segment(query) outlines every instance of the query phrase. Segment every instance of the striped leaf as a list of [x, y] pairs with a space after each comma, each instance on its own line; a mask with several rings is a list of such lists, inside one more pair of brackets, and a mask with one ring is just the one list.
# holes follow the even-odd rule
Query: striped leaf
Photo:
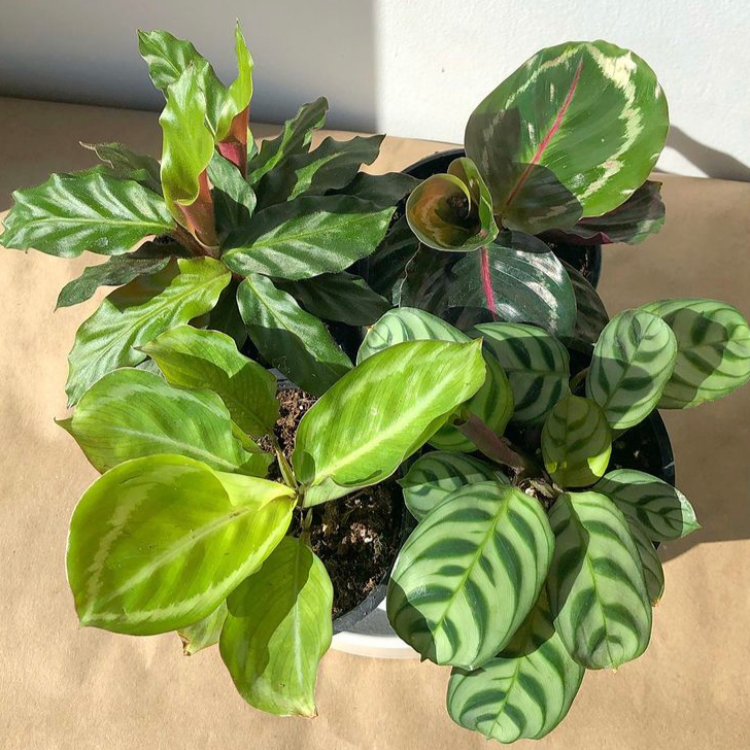
[[99, 478], [84, 494], [72, 515], [67, 552], [67, 573], [81, 624], [126, 634], [148, 635], [182, 629], [209, 615], [243, 579], [256, 570], [284, 536], [289, 525], [295, 501], [291, 488], [259, 478], [213, 472], [207, 465], [182, 456], [160, 455], [124, 462]]
[[496, 357], [508, 377], [514, 400], [513, 421], [529, 424], [537, 424], [543, 421], [546, 415], [558, 401], [569, 393], [569, 355], [567, 349], [556, 339], [541, 329], [530, 325], [507, 323], [491, 323], [475, 326], [482, 335], [486, 348]]
[[493, 481], [509, 484], [509, 479], [500, 468], [469, 455], [447, 452], [434, 451], [423, 454], [412, 464], [407, 473], [399, 482], [404, 491], [404, 500], [409, 510], [417, 520], [421, 520], [430, 510], [460, 487], [484, 481]]
[[307, 544], [295, 538], [285, 537], [263, 564], [260, 569], [241, 583], [228, 599], [229, 614], [221, 636], [220, 648], [222, 657], [240, 694], [251, 706], [276, 715], [298, 715], [312, 717], [316, 715], [314, 692], [319, 662], [330, 646], [332, 638], [333, 587], [324, 565]]
[[546, 418], [541, 435], [541, 444], [545, 467], [554, 480], [563, 487], [580, 487], [593, 484], [606, 472], [612, 448], [612, 434], [602, 409], [592, 400], [569, 395], [556, 404]]
[[564, 267], [571, 281], [575, 294], [577, 313], [573, 338], [594, 345], [610, 319], [603, 302], [597, 291], [585, 277], [574, 267], [562, 261]]
[[588, 492], [561, 494], [550, 512], [549, 519], [555, 538], [555, 549], [547, 584], [547, 589], [556, 629], [570, 655], [581, 665], [590, 669], [615, 668], [642, 655], [648, 644], [652, 625], [651, 609], [639, 553], [625, 518], [612, 501], [599, 492]]
[[689, 408], [727, 395], [750, 380], [750, 328], [747, 321], [735, 307], [723, 302], [698, 299], [678, 299], [651, 303], [641, 308], [660, 317], [668, 324], [676, 336], [678, 352], [674, 371], [658, 404], [658, 408]]
[[645, 585], [652, 606], [657, 604], [663, 596], [665, 585], [664, 572], [656, 549], [642, 526], [635, 520], [626, 517], [631, 535], [637, 549], [643, 569]]
[[358, 488], [375, 484], [393, 474], [400, 464], [422, 446], [459, 406], [474, 395], [486, 378], [479, 341], [465, 344], [439, 341], [412, 341], [391, 347], [366, 360], [332, 386], [304, 416], [297, 431], [293, 465], [302, 488], [304, 506], [310, 506], [345, 495]]
[[549, 568], [554, 541], [544, 510], [539, 502], [517, 489], [498, 482], [481, 482], [459, 488], [424, 517], [402, 548], [392, 573], [387, 596], [388, 617], [397, 634], [423, 657], [439, 664], [448, 664], [470, 670], [480, 667], [506, 646], [537, 601]]
[[595, 346], [586, 382], [586, 395], [602, 407], [607, 421], [613, 429], [623, 431], [633, 427], [647, 417], [656, 406], [663, 391], [673, 372], [677, 355], [677, 341], [669, 326], [661, 318], [641, 310], [627, 310], [618, 314], [607, 324]]
[[650, 538], [655, 541], [671, 541], [685, 536], [700, 528], [695, 512], [685, 496], [676, 488], [660, 479], [649, 474], [631, 469], [617, 469], [606, 474], [595, 486], [595, 490], [609, 497], [626, 516], [643, 527]]
[[[418, 247], [408, 259], [399, 278], [394, 284], [392, 290], [393, 305], [422, 309], [436, 315], [447, 317], [455, 311], [449, 310], [449, 297], [453, 280], [452, 270], [465, 255], [461, 253], [437, 252], [424, 245], [418, 243]], [[463, 330], [467, 330], [467, 326], [456, 326]], [[480, 309], [479, 313], [488, 313]]]
[[535, 234], [548, 229], [572, 227], [580, 217], [599, 216], [613, 210], [633, 194], [647, 179], [665, 143], [668, 129], [667, 102], [652, 70], [643, 60], [631, 52], [603, 41], [566, 43], [541, 50], [521, 66], [482, 101], [469, 118], [465, 136], [466, 154], [477, 163], [492, 193], [496, 213], [501, 214], [505, 226]]
[[183, 646], [183, 653], [188, 656], [217, 644], [228, 613], [226, 602], [225, 600], [210, 614], [198, 622], [180, 629], [178, 633]]
[[454, 669], [448, 686], [447, 709], [452, 719], [462, 727], [480, 732], [485, 737], [509, 744], [519, 739], [539, 739], [551, 732], [566, 716], [582, 682], [584, 669], [570, 657], [554, 627], [545, 593], [504, 651], [473, 672]]

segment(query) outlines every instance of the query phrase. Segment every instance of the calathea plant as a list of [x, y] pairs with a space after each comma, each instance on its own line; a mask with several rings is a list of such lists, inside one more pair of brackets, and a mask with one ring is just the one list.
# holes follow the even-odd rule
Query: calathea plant
[[[514, 442], [486, 422], [469, 400], [447, 425], [469, 443], [421, 454], [401, 481], [406, 504], [419, 522], [399, 554], [388, 588], [387, 613], [396, 632], [424, 658], [453, 668], [447, 699], [448, 713], [458, 724], [503, 742], [545, 736], [565, 717], [587, 669], [617, 668], [642, 654], [650, 641], [653, 605], [663, 596], [664, 574], [653, 543], [683, 537], [699, 527], [694, 511], [683, 494], [665, 481], [639, 469], [633, 452], [630, 465], [611, 465], [612, 450], [656, 408], [687, 409], [728, 394], [750, 380], [750, 327], [735, 307], [711, 300], [685, 299], [658, 302], [618, 314], [604, 327], [593, 349], [589, 366], [571, 377], [569, 352], [565, 345], [538, 326], [505, 322], [482, 323], [471, 333], [482, 338], [488, 374], [520, 440]], [[467, 336], [426, 311], [404, 308], [390, 311], [370, 330], [360, 351], [360, 362], [406, 340], [433, 339], [465, 343]]]
[[375, 176], [358, 173], [361, 166], [375, 160], [383, 136], [337, 141], [327, 137], [311, 152], [311, 137], [324, 122], [328, 102], [322, 98], [303, 106], [277, 137], [266, 141], [256, 151], [248, 126], [253, 64], [239, 25], [236, 30], [237, 79], [228, 87], [220, 82], [211, 66], [190, 43], [162, 31], [139, 32], [139, 46], [154, 84], [167, 99], [159, 121], [164, 135], [161, 162], [115, 143], [89, 145], [104, 164], [81, 172], [53, 175], [41, 186], [14, 192], [15, 204], [7, 216], [0, 241], [5, 247], [37, 250], [68, 259], [87, 251], [111, 257], [106, 263], [92, 266], [62, 290], [57, 306], [69, 306], [89, 299], [99, 285], [118, 286], [79, 330], [71, 353], [67, 392], [71, 406], [103, 375], [118, 367], [140, 365], [146, 357], [137, 347], [176, 325], [197, 319], [201, 324], [230, 334], [241, 346], [248, 335], [263, 358], [308, 391], [320, 395], [353, 365], [320, 318], [356, 326], [374, 322], [390, 305], [347, 267], [374, 251], [387, 230], [395, 204], [416, 182], [402, 174]]

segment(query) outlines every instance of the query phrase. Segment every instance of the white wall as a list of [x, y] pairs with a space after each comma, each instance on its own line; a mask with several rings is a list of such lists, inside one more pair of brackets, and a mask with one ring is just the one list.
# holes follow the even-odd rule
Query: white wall
[[152, 91], [136, 49], [135, 28], [165, 28], [194, 40], [225, 77], [233, 75], [232, 23], [239, 16], [256, 60], [256, 97], [252, 114], [257, 119], [278, 120], [291, 115], [299, 104], [324, 93], [332, 102], [330, 125], [440, 140], [461, 141], [466, 119], [477, 102], [505, 76], [539, 48], [570, 39], [604, 38], [638, 52], [656, 71], [668, 97], [674, 129], [660, 167], [677, 173], [750, 180], [750, 89], [746, 78], [750, 65], [750, 2], [743, 0], [437, 0], [149, 0], [0, 0], [0, 94], [149, 108], [160, 107], [160, 98]]

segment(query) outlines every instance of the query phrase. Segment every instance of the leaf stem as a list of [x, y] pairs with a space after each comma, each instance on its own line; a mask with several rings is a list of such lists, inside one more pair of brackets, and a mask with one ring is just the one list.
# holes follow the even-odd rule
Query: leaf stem
[[277, 459], [282, 477], [286, 484], [296, 490], [300, 489], [297, 481], [293, 470], [282, 450], [276, 437], [273, 433], [270, 433], [270, 437]]
[[309, 508], [305, 514], [302, 523], [302, 527], [300, 535], [300, 542], [309, 546], [310, 546], [310, 533], [313, 517], [313, 509]]
[[570, 379], [569, 386], [571, 393], [575, 393], [576, 389], [583, 383], [589, 371], [589, 367], [586, 367]]

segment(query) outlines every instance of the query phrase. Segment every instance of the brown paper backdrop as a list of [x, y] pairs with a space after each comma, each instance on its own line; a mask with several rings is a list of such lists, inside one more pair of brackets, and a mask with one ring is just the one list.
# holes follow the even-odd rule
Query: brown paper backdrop
[[[215, 649], [183, 658], [176, 636], [130, 638], [78, 627], [64, 573], [65, 528], [76, 499], [96, 475], [72, 440], [51, 421], [65, 412], [66, 359], [77, 325], [94, 310], [102, 293], [85, 305], [53, 312], [57, 292], [91, 260], [66, 261], [35, 253], [0, 250], [1, 305], [0, 357], [0, 747], [11, 750], [303, 748], [307, 750], [485, 748], [484, 739], [454, 726], [443, 711], [447, 670], [411, 662], [373, 660], [330, 652], [321, 665], [317, 693], [320, 716], [316, 720], [276, 719], [247, 707], [236, 693]], [[704, 529], [681, 542], [661, 546], [667, 581], [665, 597], [656, 610], [651, 647], [644, 657], [614, 673], [588, 673], [566, 723], [535, 747], [586, 750], [740, 749], [750, 745], [750, 473], [748, 468], [750, 386], [742, 392], [691, 412], [665, 414], [676, 454], [678, 483], [695, 505]], [[750, 184], [664, 176], [668, 218], [665, 230], [639, 247], [606, 247], [601, 292], [611, 312], [670, 295], [723, 298], [750, 314]], [[155, 114], [0, 99], [0, 210], [10, 204], [10, 190], [42, 182], [50, 171], [80, 169], [94, 163], [77, 141], [121, 140], [138, 149], [157, 154], [160, 140]], [[440, 144], [387, 138], [376, 169], [398, 169], [440, 148]], [[257, 126], [256, 135], [268, 135], [272, 128]]]

